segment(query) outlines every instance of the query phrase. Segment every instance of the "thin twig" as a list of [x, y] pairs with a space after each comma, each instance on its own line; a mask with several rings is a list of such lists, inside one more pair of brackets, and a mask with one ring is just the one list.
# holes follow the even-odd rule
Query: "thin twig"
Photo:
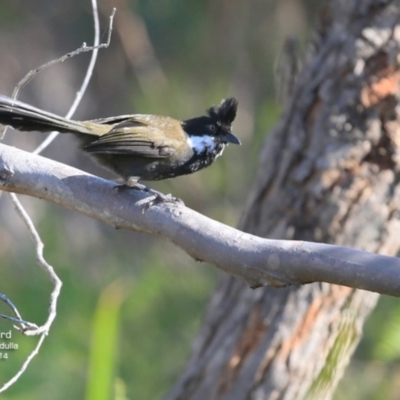
[[[17, 318], [11, 317], [0, 313], [0, 317], [6, 319], [19, 323], [21, 325], [22, 329], [25, 329], [25, 325], [31, 325], [29, 326], [36, 325], [29, 322], [23, 320], [17, 308], [13, 303], [5, 294], [1, 293], [0, 294], [0, 300], [7, 304], [7, 305], [12, 311]], [[15, 328], [19, 330], [21, 329], [19, 328]]]
[[[104, 48], [108, 48], [110, 44], [112, 34], [114, 17], [116, 12], [116, 8], [113, 8], [112, 12], [109, 18], [108, 34], [106, 43], [99, 43], [100, 33], [100, 28], [98, 14], [97, 4], [95, 0], [92, 0], [92, 5], [94, 16], [94, 28], [95, 30], [94, 45], [88, 47], [84, 41], [81, 47], [54, 60], [52, 60], [28, 72], [23, 79], [21, 79], [15, 87], [11, 97], [16, 100], [20, 91], [26, 85], [39, 73], [57, 64], [62, 63], [80, 54], [88, 52], [92, 52], [92, 56], [83, 82], [76, 95], [75, 99], [66, 116], [68, 120], [75, 112], [87, 88], [89, 82], [93, 73], [94, 67], [97, 60], [98, 50]], [[41, 144], [38, 148], [33, 151], [34, 154], [40, 154], [54, 139], [58, 134], [58, 132], [52, 132]], [[1, 140], [4, 136], [8, 127], [6, 127], [0, 135]]]
[[[92, 56], [83, 82], [76, 95], [75, 99], [66, 116], [69, 120], [75, 112], [86, 90], [93, 73], [94, 67], [97, 60], [98, 50], [104, 48], [108, 48], [110, 44], [113, 27], [113, 20], [116, 12], [116, 8], [113, 8], [112, 12], [109, 18], [109, 24], [107, 42], [99, 44], [100, 31], [99, 24], [97, 4], [95, 0], [92, 0], [92, 4], [94, 17], [94, 21], [95, 37], [93, 46], [88, 46], [84, 43], [82, 47], [58, 59], [45, 65], [46, 69], [48, 64], [55, 65], [53, 64], [63, 62], [67, 59], [88, 51], [92, 51]], [[33, 152], [35, 154], [39, 154], [60, 134], [56, 131], [53, 131]]]
[[0, 393], [4, 392], [6, 390], [14, 384], [20, 377], [25, 371], [30, 363], [33, 359], [38, 353], [41, 347], [46, 336], [47, 335], [43, 334], [42, 335], [39, 339], [37, 344], [34, 350], [28, 356], [18, 372], [7, 382], [0, 388]]
[[[46, 69], [63, 62], [80, 54], [87, 52], [93, 52], [91, 61], [83, 84], [81, 88], [81, 92], [85, 90], [90, 79], [99, 49], [109, 47], [110, 44], [113, 26], [113, 19], [115, 15], [116, 9], [114, 8], [110, 17], [108, 36], [106, 43], [99, 44], [100, 31], [97, 6], [93, 0], [92, 2], [93, 12], [98, 16], [94, 19], [95, 37], [93, 46], [87, 46], [85, 42], [83, 43], [81, 47], [72, 52], [68, 53], [57, 59], [52, 60], [44, 64], [39, 67], [28, 72], [26, 76], [18, 82], [11, 97], [16, 99], [21, 88], [24, 86], [39, 73]], [[82, 96], [78, 93], [73, 106], [77, 106]], [[75, 110], [72, 111], [72, 115], [73, 113]], [[67, 118], [71, 116], [70, 114]]]
[[[40, 326], [24, 321], [21, 317], [17, 309], [13, 304], [6, 296], [2, 295], [0, 299], [6, 302], [13, 311], [17, 318], [10, 317], [3, 315], [0, 316], [18, 323], [20, 327], [14, 327], [27, 336], [41, 335], [35, 348], [27, 358], [22, 366], [15, 376], [3, 385], [0, 389], [0, 394], [17, 381], [27, 368], [33, 358], [37, 355], [42, 344], [56, 316], [56, 308], [62, 285], [62, 281], [58, 277], [53, 268], [45, 259], [43, 255], [44, 245], [31, 219], [15, 194], [11, 193], [10, 198], [15, 207], [17, 212], [24, 222], [36, 246], [36, 257], [39, 264], [45, 271], [54, 285], [50, 298], [49, 313], [47, 320], [44, 325]], [[56, 60], [51, 61], [34, 70], [30, 71], [17, 85], [13, 93], [13, 98], [17, 98], [20, 89], [30, 81], [38, 73], [58, 63], [63, 62], [68, 59], [85, 52], [92, 51], [92, 56], [84, 80], [80, 89], [77, 93], [75, 99], [65, 118], [71, 118], [78, 106], [86, 90], [94, 69], [99, 49], [108, 47], [111, 39], [113, 20], [116, 11], [115, 7], [112, 11], [110, 18], [108, 36], [106, 43], [99, 44], [100, 38], [100, 28], [97, 3], [97, 0], [92, 0], [92, 7], [94, 22], [94, 46], [88, 46], [84, 43], [80, 48]], [[46, 148], [58, 134], [57, 132], [52, 132], [33, 153], [38, 154]]]
[[62, 283], [55, 272], [52, 266], [44, 259], [43, 253], [44, 245], [30, 217], [20, 202], [18, 198], [14, 193], [9, 193], [17, 212], [25, 224], [36, 246], [36, 257], [39, 264], [50, 278], [54, 286], [51, 297], [49, 308], [49, 315], [45, 324], [35, 329], [25, 329], [21, 331], [28, 336], [33, 336], [43, 334], [47, 335], [51, 325], [56, 316], [56, 305], [61, 289]]
[[22, 329], [14, 325], [14, 328], [19, 331], [26, 330], [26, 329], [33, 330], [38, 328], [38, 325], [22, 319], [9, 316], [4, 314], [0, 314], [0, 317], [7, 320], [17, 323], [22, 326], [23, 326]]

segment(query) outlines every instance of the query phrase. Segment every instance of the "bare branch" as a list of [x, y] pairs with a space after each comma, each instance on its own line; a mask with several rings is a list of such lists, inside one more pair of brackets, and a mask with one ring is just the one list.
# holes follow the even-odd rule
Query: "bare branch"
[[389, 257], [338, 246], [298, 241], [269, 240], [245, 233], [204, 216], [184, 206], [167, 204], [155, 205], [144, 213], [140, 203], [146, 195], [138, 191], [117, 192], [113, 190], [115, 184], [60, 163], [7, 146], [0, 144], [0, 189], [41, 198], [107, 223], [119, 228], [129, 229], [151, 234], [172, 242], [199, 261], [205, 261], [246, 282], [249, 286], [254, 288], [265, 285], [279, 286], [317, 282], [334, 283], [396, 296], [400, 296], [400, 259], [393, 257]]

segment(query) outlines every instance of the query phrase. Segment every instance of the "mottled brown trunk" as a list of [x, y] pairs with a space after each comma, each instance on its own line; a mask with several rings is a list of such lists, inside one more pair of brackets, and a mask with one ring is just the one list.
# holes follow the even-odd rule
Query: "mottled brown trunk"
[[[330, 8], [321, 13], [320, 27], [309, 55], [281, 120], [265, 143], [260, 156], [259, 172], [240, 226], [245, 231], [264, 237], [326, 242], [392, 255], [398, 251], [400, 243], [400, 169], [399, 82], [400, 5], [394, 1], [343, 0], [331, 2]], [[330, 399], [337, 384], [361, 335], [363, 323], [377, 301], [377, 294], [323, 283], [298, 287], [250, 289], [235, 279], [223, 275], [212, 297], [186, 369], [170, 395], [172, 399], [198, 400], [227, 399]]]

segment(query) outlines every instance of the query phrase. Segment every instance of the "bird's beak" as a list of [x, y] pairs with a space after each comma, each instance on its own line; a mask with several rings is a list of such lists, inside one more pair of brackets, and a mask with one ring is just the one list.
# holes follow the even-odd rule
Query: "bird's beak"
[[231, 132], [227, 132], [229, 133], [223, 135], [221, 139], [222, 139], [223, 142], [230, 143], [238, 145], [241, 145], [241, 141], [233, 134]]

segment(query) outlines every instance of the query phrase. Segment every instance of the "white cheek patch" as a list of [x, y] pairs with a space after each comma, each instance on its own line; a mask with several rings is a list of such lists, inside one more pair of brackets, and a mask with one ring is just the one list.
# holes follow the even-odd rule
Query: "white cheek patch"
[[200, 154], [206, 152], [211, 152], [215, 151], [216, 147], [213, 137], [205, 135], [203, 136], [195, 136], [189, 137], [187, 138], [187, 142], [193, 149], [197, 154]]

